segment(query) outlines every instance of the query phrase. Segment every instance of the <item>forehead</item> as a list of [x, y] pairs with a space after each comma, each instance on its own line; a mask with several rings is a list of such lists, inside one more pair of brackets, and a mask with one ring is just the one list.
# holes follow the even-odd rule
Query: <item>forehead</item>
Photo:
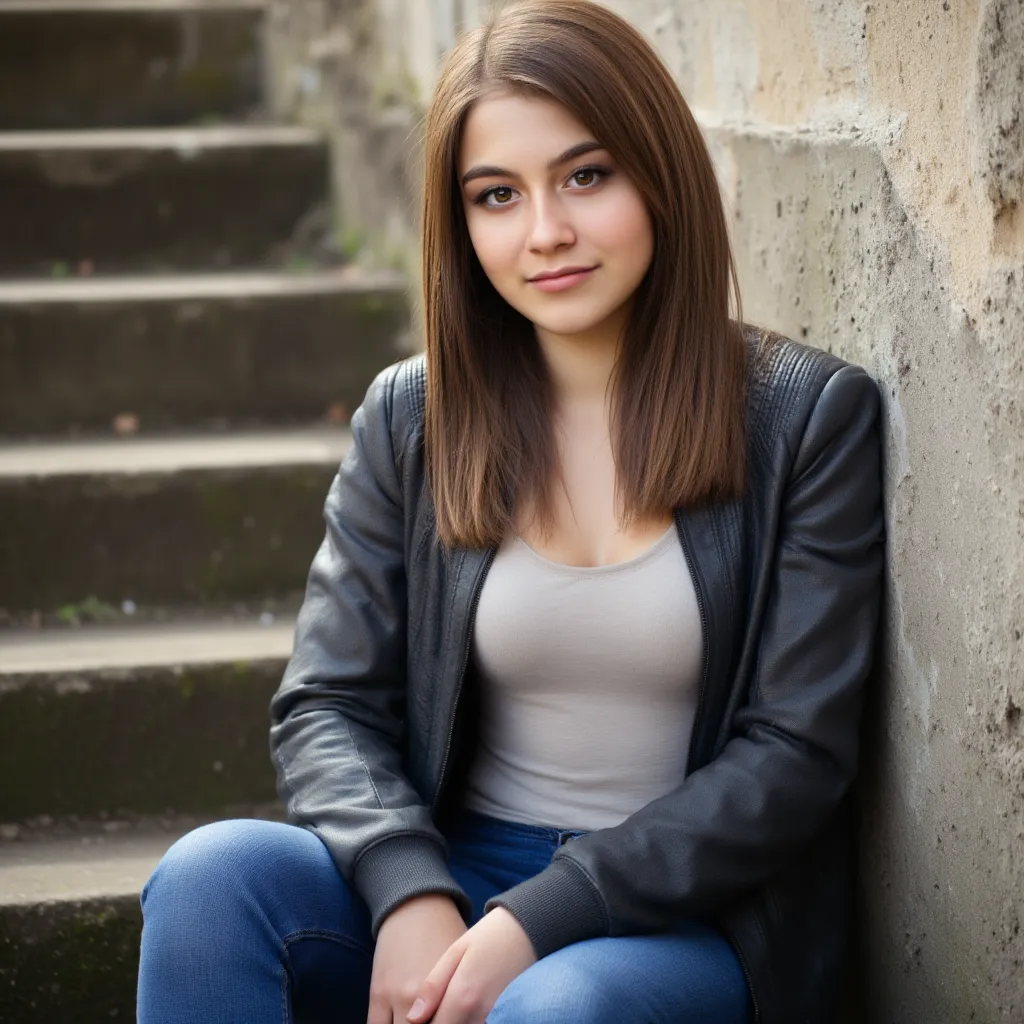
[[510, 168], [545, 163], [573, 143], [593, 134], [564, 105], [550, 98], [522, 96], [503, 91], [494, 91], [477, 100], [468, 111], [463, 130], [459, 154], [459, 174], [476, 164], [484, 162]]

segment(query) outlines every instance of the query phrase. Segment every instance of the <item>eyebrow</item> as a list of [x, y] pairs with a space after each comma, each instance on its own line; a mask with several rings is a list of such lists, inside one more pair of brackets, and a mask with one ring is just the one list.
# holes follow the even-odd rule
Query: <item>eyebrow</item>
[[[595, 140], [587, 140], [574, 145], [548, 163], [547, 170], [552, 170], [572, 159], [593, 151], [605, 148]], [[462, 186], [466, 185], [472, 180], [483, 177], [515, 177], [515, 173], [496, 166], [478, 166], [469, 170], [462, 178]]]

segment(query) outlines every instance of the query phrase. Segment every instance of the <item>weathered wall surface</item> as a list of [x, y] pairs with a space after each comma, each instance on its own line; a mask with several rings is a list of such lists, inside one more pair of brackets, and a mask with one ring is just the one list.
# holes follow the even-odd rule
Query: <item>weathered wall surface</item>
[[340, 248], [367, 268], [384, 266], [404, 269], [417, 295], [420, 270], [416, 237], [419, 208], [421, 123], [440, 62], [462, 27], [477, 24], [498, 0], [268, 0], [271, 17], [267, 41], [270, 60], [268, 87], [274, 114], [323, 128], [331, 140], [334, 160], [335, 232]]
[[882, 658], [866, 747], [862, 844], [862, 963], [865, 1022], [1024, 1021], [1024, 642], [1024, 4], [1019, 1], [718, 0], [624, 1], [615, 5], [655, 39], [708, 130], [731, 208], [747, 315], [861, 363], [878, 377], [886, 401], [889, 582]]
[[367, 266], [389, 266], [414, 271], [417, 123], [423, 112], [414, 65], [406, 48], [394, 42], [408, 32], [411, 40], [422, 36], [416, 25], [430, 14], [429, 4], [374, 0], [268, 0], [269, 101], [276, 117], [298, 120], [325, 130], [332, 144], [336, 244], [348, 255]]
[[[731, 212], [747, 317], [863, 364], [878, 378], [885, 404], [889, 570], [884, 642], [869, 720], [863, 785], [862, 874], [863, 1020], [878, 1024], [1024, 1021], [1024, 450], [1024, 0], [606, 0], [653, 39], [707, 130]], [[364, 64], [363, 114], [368, 139], [389, 122], [413, 128], [455, 25], [480, 18], [486, 0], [381, 0], [372, 33], [388, 55]], [[391, 213], [383, 221], [401, 245], [414, 237], [416, 166], [408, 164], [386, 184], [377, 171], [371, 194]], [[334, 1], [335, 24], [358, 6], [366, 14], [371, 0]], [[393, 160], [385, 143], [375, 161]], [[358, 189], [350, 202], [367, 208]]]

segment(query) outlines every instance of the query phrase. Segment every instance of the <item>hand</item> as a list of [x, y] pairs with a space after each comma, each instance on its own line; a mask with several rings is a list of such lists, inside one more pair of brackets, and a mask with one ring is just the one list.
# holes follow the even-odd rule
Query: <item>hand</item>
[[408, 1015], [408, 1020], [416, 1024], [432, 1020], [434, 1024], [482, 1024], [505, 987], [537, 960], [531, 941], [514, 916], [503, 907], [496, 907], [452, 944], [433, 968], [419, 989], [417, 1001]]
[[372, 966], [369, 1009], [367, 1024], [391, 1024], [404, 1021], [425, 978], [452, 943], [467, 932], [465, 923], [454, 902], [447, 896], [431, 894], [413, 898], [400, 905], [387, 916], [379, 928]]

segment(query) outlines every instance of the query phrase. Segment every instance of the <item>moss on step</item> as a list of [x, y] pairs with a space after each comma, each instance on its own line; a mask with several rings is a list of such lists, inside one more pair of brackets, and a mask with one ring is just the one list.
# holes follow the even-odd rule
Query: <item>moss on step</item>
[[21, 779], [19, 785], [0, 789], [0, 822], [23, 822], [40, 815], [55, 817], [74, 814], [85, 818], [177, 812], [204, 813], [237, 803], [261, 803], [275, 799], [275, 778], [268, 751], [269, 701], [281, 678], [284, 657], [255, 661], [227, 661], [220, 664], [53, 673], [45, 676], [8, 676], [0, 692], [0, 777]]
[[44, 1021], [80, 1022], [84, 1024], [134, 1019], [141, 914], [137, 897], [82, 902], [0, 907], [0, 1020], [11, 1022]]

